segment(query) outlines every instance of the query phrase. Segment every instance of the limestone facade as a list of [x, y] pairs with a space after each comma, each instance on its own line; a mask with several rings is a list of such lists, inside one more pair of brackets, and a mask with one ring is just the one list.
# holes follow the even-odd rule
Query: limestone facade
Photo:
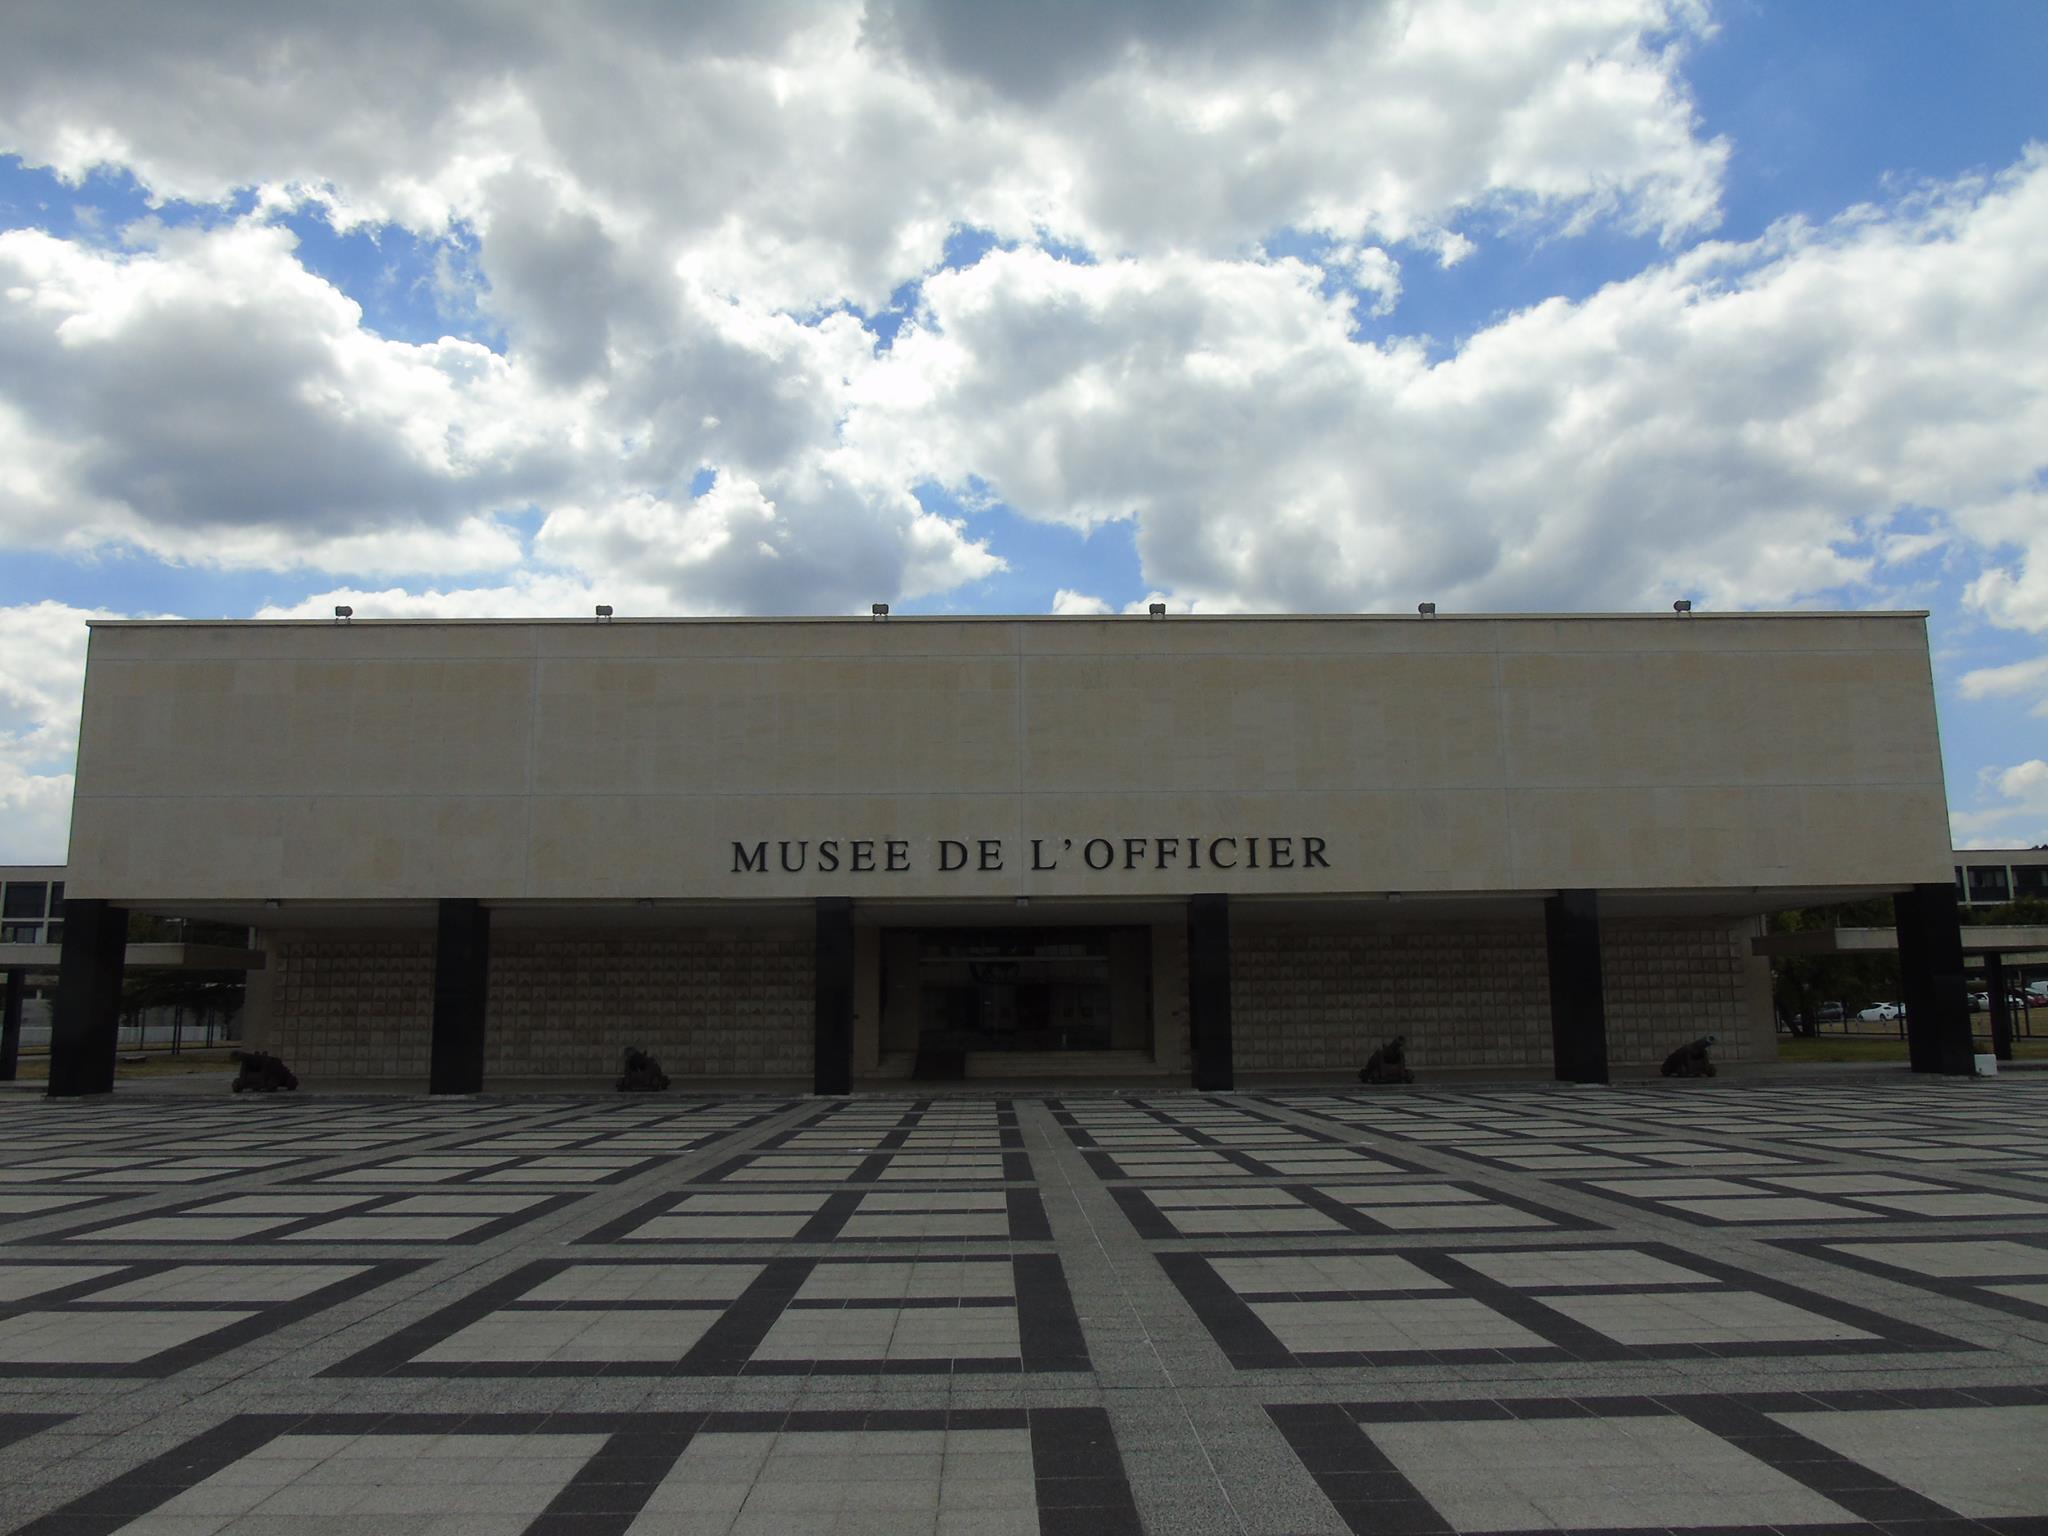
[[1664, 615], [1660, 617], [1270, 617], [569, 622], [107, 623], [93, 626], [81, 723], [69, 894], [160, 906], [426, 901], [458, 895], [488, 902], [1174, 899], [1209, 891], [1284, 898], [1372, 893], [1880, 887], [1950, 879], [1949, 836], [1924, 615]]

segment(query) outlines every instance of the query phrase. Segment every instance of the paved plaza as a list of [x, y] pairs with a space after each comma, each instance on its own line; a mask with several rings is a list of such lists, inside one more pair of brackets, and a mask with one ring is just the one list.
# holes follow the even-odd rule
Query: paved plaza
[[0, 1529], [50, 1536], [569, 1536], [851, 1533], [1431, 1533], [1649, 1530], [2036, 1536], [2048, 1531], [2048, 1082], [1932, 1080], [1852, 1073], [1835, 1080], [1121, 1096], [1102, 1092], [834, 1099], [675, 1093], [641, 1099], [217, 1098], [133, 1091], [99, 1102], [0, 1097]]

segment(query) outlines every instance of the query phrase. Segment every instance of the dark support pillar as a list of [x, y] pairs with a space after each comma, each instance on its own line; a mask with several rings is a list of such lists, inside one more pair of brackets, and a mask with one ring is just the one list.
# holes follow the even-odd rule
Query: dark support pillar
[[1597, 891], [1572, 888], [1545, 900], [1545, 922], [1553, 1039], [1554, 1076], [1560, 1081], [1606, 1084], [1609, 1077]]
[[1901, 982], [1901, 1000], [1905, 1007], [1910, 1062], [1913, 1071], [1968, 1076], [1973, 1070], [1974, 1043], [1969, 1018], [1957, 895], [1953, 882], [1919, 884], [1894, 897]]
[[2013, 1060], [2012, 1025], [2005, 970], [2000, 952], [1990, 952], [1985, 955], [1991, 1033], [1994, 1053], [1998, 1061], [2007, 1062]]
[[1229, 1091], [1235, 1086], [1232, 1032], [1229, 911], [1227, 894], [1207, 894], [1191, 897], [1188, 914], [1188, 985], [1193, 1087], [1200, 1091]]
[[478, 1094], [483, 1086], [489, 959], [490, 913], [479, 900], [455, 898], [438, 902], [429, 1094]]
[[855, 986], [855, 947], [852, 899], [841, 897], [820, 897], [815, 901], [814, 1020], [814, 1094], [838, 1096], [850, 1094]]
[[19, 968], [9, 968], [5, 978], [4, 1012], [0, 1012], [0, 1081], [14, 1081], [17, 1075], [20, 1035], [26, 986], [26, 972]]
[[127, 933], [127, 911], [99, 899], [71, 898], [65, 905], [65, 926], [53, 1020], [48, 1094], [58, 1098], [108, 1092], [113, 1089]]

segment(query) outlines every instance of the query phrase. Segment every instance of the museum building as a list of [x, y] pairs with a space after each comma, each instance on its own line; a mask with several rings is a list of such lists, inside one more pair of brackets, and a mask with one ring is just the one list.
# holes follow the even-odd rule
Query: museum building
[[1345, 616], [94, 623], [88, 652], [50, 1091], [110, 1088], [127, 911], [232, 922], [261, 931], [244, 1032], [315, 1085], [381, 1079], [451, 1092], [612, 1075], [626, 1046], [652, 1051], [677, 1081], [802, 1081], [820, 1093], [903, 1079], [1075, 1077], [1226, 1088], [1245, 1075], [1350, 1071], [1396, 1034], [1418, 1073], [1526, 1072], [1597, 1083], [1710, 1032], [1723, 1062], [1774, 1054], [1767, 966], [1750, 948], [1768, 911], [1894, 894], [1917, 1069], [1968, 1071], [1970, 1038], [1924, 613], [1647, 616]]

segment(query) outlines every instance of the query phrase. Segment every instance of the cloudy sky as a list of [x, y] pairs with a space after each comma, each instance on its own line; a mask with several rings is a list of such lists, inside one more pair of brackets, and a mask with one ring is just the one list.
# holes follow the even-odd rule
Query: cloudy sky
[[1187, 611], [1483, 611], [1802, 607], [1928, 607], [1958, 841], [2048, 843], [2048, 5], [1657, 0], [740, 0], [736, 3], [364, 0], [357, 4], [14, 0], [0, 63], [0, 861], [63, 859], [88, 616], [460, 615], [852, 612], [1114, 612], [1158, 598]]

